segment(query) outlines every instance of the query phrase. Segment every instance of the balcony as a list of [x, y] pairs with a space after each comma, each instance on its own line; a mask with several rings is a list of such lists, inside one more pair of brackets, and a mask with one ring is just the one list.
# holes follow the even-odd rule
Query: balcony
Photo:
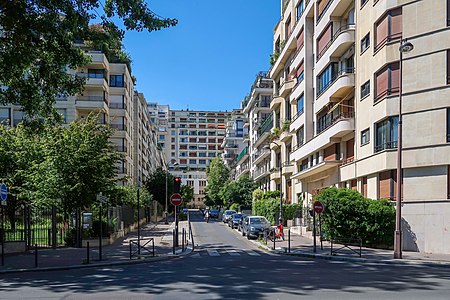
[[398, 142], [396, 141], [388, 141], [384, 143], [378, 143], [375, 147], [374, 151], [377, 152], [379, 152], [385, 150], [393, 149], [397, 149], [398, 145]]
[[350, 93], [354, 93], [355, 81], [355, 76], [353, 68], [348, 68], [341, 71], [335, 74], [332, 78], [322, 89], [318, 91], [316, 98], [316, 102], [314, 108], [314, 113], [318, 112], [333, 99], [342, 99]]
[[120, 131], [125, 131], [127, 130], [127, 126], [124, 124], [110, 124], [110, 127]]
[[270, 179], [273, 180], [280, 180], [280, 171], [279, 167], [275, 168], [274, 168], [270, 170], [271, 174], [270, 172]]
[[120, 152], [125, 153], [127, 152], [127, 148], [126, 146], [122, 146], [116, 145], [115, 150], [116, 148], [116, 151]]
[[316, 60], [316, 70], [322, 70], [328, 63], [331, 57], [341, 57], [345, 52], [351, 46], [355, 43], [355, 24], [350, 24], [341, 27], [333, 34], [332, 38], [325, 46], [317, 55]]
[[109, 108], [112, 109], [126, 109], [127, 107], [125, 103], [109, 103]]
[[102, 96], [77, 96], [75, 102], [75, 106], [77, 109], [94, 110], [102, 109], [107, 110], [108, 104], [106, 98]]
[[299, 128], [305, 123], [304, 108], [301, 108], [293, 118], [292, 117], [291, 128], [293, 130], [295, 130]]
[[296, 80], [295, 79], [291, 79], [289, 80], [285, 80], [280, 87], [279, 92], [279, 93], [281, 97], [285, 97], [290, 93], [292, 89], [295, 85], [296, 84]]
[[266, 158], [270, 156], [270, 151], [267, 149], [258, 149], [253, 155], [253, 164], [256, 165], [263, 161]]
[[273, 125], [273, 114], [268, 115], [266, 118], [262, 123], [258, 129], [258, 136], [262, 135], [263, 133], [268, 132], [272, 129]]
[[326, 160], [328, 161], [323, 161], [315, 165], [311, 166], [308, 165], [305, 169], [304, 167], [300, 172], [291, 175], [291, 179], [298, 179], [300, 180], [317, 174], [333, 168], [337, 168], [341, 163], [341, 161], [339, 160]]
[[331, 144], [336, 142], [336, 138], [341, 138], [346, 135], [354, 131], [355, 127], [354, 122], [353, 112], [344, 112], [334, 117], [327, 119], [320, 124], [318, 122], [317, 133], [313, 138], [306, 143], [298, 147], [295, 147], [291, 153], [290, 158], [296, 161], [301, 160], [313, 153], [317, 151], [317, 149], [321, 149]]
[[86, 78], [87, 80], [86, 79], [85, 89], [93, 88], [97, 89], [101, 89], [104, 91], [108, 91], [108, 83], [106, 78], [105, 75], [102, 76], [98, 74], [79, 73], [75, 73], [77, 77]]
[[278, 95], [274, 97], [270, 103], [270, 109], [273, 110], [279, 106], [281, 105], [284, 100], [284, 98]]
[[270, 171], [265, 169], [261, 170], [258, 170], [254, 172], [253, 177], [254, 181], [257, 181], [262, 179], [270, 175]]
[[245, 147], [237, 157], [236, 160], [237, 163], [241, 162], [240, 161], [245, 159], [248, 158], [249, 154], [248, 156], [248, 147]]
[[284, 175], [288, 175], [293, 173], [294, 171], [294, 164], [288, 161], [287, 161], [282, 164], [282, 174]]
[[92, 66], [98, 68], [107, 68], [108, 64], [108, 62], [105, 55], [100, 51], [90, 50], [87, 51], [87, 54], [91, 56], [91, 60], [89, 64], [89, 66]]

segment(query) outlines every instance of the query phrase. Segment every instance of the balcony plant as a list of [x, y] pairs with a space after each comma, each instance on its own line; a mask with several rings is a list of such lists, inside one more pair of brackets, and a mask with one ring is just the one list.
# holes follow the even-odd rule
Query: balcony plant
[[274, 128], [270, 131], [270, 136], [271, 140], [272, 140], [276, 139], [280, 137], [281, 132], [280, 128], [276, 127]]
[[282, 130], [286, 132], [287, 131], [289, 131], [291, 122], [290, 120], [285, 120], [284, 122], [283, 120], [282, 129]]

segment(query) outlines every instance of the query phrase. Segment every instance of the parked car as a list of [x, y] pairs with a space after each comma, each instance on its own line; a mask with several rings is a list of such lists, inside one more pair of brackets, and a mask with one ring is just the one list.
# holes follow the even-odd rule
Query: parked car
[[215, 209], [211, 209], [213, 210], [210, 210], [210, 218], [218, 219], [219, 217], [219, 210]]
[[236, 213], [232, 215], [232, 216], [228, 221], [228, 226], [234, 229], [234, 228], [238, 228], [240, 221], [243, 215], [244, 214], [238, 213]]
[[242, 213], [242, 215], [238, 223], [237, 230], [240, 232], [242, 232], [242, 225], [244, 220], [248, 215], [244, 213]]
[[263, 235], [265, 230], [269, 229], [271, 226], [270, 224], [264, 216], [247, 216], [244, 220], [242, 226], [242, 235], [245, 236], [249, 239], [252, 237], [258, 238], [258, 237]]
[[225, 210], [225, 212], [223, 214], [222, 221], [225, 223], [229, 222], [228, 221], [232, 216], [232, 215], [236, 213], [236, 211], [234, 210]]

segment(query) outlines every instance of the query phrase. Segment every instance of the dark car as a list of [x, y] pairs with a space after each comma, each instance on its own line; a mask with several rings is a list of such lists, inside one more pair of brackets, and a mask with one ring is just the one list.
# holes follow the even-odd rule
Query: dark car
[[218, 219], [219, 217], [219, 210], [213, 209], [211, 210], [210, 211], [210, 218]]
[[227, 223], [229, 219], [230, 219], [232, 215], [236, 213], [236, 211], [234, 210], [225, 210], [225, 211], [222, 217], [222, 221], [225, 223]]
[[244, 219], [242, 226], [242, 235], [247, 237], [249, 239], [252, 237], [258, 238], [260, 236], [264, 235], [264, 232], [272, 226], [270, 224], [264, 216], [249, 216]]
[[240, 213], [236, 213], [232, 215], [232, 216], [228, 221], [228, 226], [234, 229], [234, 228], [238, 228], [239, 225], [241, 220], [244, 215]]

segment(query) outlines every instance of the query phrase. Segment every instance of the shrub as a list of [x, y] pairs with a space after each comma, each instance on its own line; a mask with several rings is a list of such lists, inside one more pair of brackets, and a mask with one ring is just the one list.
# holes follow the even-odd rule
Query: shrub
[[[260, 200], [253, 202], [252, 213], [254, 215], [258, 215], [265, 216], [269, 222], [273, 224], [278, 223], [280, 207], [280, 200], [276, 198], [271, 198]], [[283, 220], [286, 225], [286, 220], [290, 220], [301, 216], [302, 209], [301, 204], [283, 204]]]
[[239, 210], [240, 205], [238, 203], [234, 203], [230, 205], [229, 209], [231, 210], [235, 210], [237, 213]]
[[322, 190], [315, 200], [323, 202], [326, 208], [322, 216], [322, 229], [326, 238], [361, 238], [364, 245], [379, 246], [388, 246], [393, 244], [393, 234], [395, 226], [395, 209], [392, 204], [385, 200], [374, 200], [363, 197], [359, 192], [343, 188], [339, 189], [333, 187]]

